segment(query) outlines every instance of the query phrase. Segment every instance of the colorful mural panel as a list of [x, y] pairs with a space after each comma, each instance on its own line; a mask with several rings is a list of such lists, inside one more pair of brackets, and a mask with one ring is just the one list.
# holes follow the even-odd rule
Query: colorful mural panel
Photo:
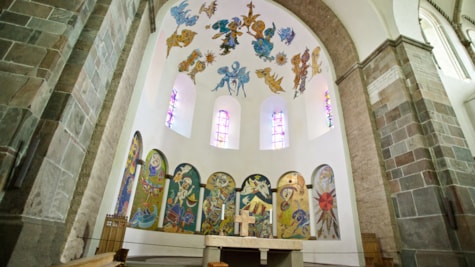
[[135, 178], [136, 171], [137, 167], [137, 160], [141, 157], [142, 143], [140, 133], [136, 132], [133, 138], [130, 146], [127, 160], [123, 175], [122, 181], [115, 209], [115, 214], [121, 216], [127, 216], [128, 212], [130, 198]]
[[165, 183], [165, 176], [167, 172], [167, 167], [165, 158], [161, 152], [155, 149], [149, 152], [140, 173], [139, 181], [136, 188], [134, 200], [131, 212], [131, 218], [129, 222], [130, 227], [149, 230], [156, 230], [158, 226], [158, 217], [160, 213], [163, 198], [163, 194]]
[[323, 165], [317, 169], [317, 171], [313, 179], [313, 203], [315, 214], [315, 220], [316, 238], [319, 240], [340, 240], [338, 213], [336, 197], [334, 174], [333, 169], [328, 165]]
[[192, 165], [185, 163], [181, 163], [175, 170], [173, 179], [170, 181], [164, 220], [163, 225], [165, 232], [186, 233], [190, 234], [194, 233], [196, 229], [198, 209], [198, 205], [200, 190], [200, 177], [198, 171]]
[[248, 210], [251, 215], [255, 217], [255, 223], [250, 225], [249, 226], [249, 236], [261, 237], [262, 238], [267, 237], [271, 234], [270, 215], [272, 208], [272, 195], [271, 184], [266, 176], [255, 174], [246, 178], [242, 184], [240, 196], [240, 210]]
[[206, 186], [204, 193], [202, 216], [202, 225], [201, 230], [202, 234], [213, 234], [217, 235], [222, 231], [224, 235], [234, 235], [234, 218], [236, 207], [236, 192], [234, 179], [228, 174], [221, 172], [216, 172], [209, 177]]
[[277, 235], [279, 238], [294, 239], [310, 239], [310, 219], [309, 206], [308, 191], [303, 176], [297, 172], [290, 172], [279, 178], [277, 189]]

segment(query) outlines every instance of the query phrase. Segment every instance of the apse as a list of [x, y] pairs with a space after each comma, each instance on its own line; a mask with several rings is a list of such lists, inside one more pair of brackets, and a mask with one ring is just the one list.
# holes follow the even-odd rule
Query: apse
[[[359, 236], [350, 166], [341, 116], [341, 108], [331, 59], [317, 36], [293, 14], [272, 1], [218, 1], [168, 1], [159, 12], [156, 22], [157, 29], [148, 42], [131, 106], [127, 115], [127, 126], [121, 133], [128, 142], [139, 132], [142, 139], [143, 163], [139, 168], [150, 165], [145, 158], [151, 151], [162, 156], [167, 165], [166, 173], [160, 177], [167, 180], [163, 188], [163, 198], [152, 205], [156, 225], [147, 228], [131, 227], [126, 230], [125, 244], [130, 250], [129, 255], [176, 255], [201, 256], [204, 222], [214, 211], [205, 212], [208, 181], [218, 173], [228, 177], [238, 192], [232, 201], [239, 203], [244, 186], [251, 177], [257, 181], [265, 179], [270, 188], [262, 215], [265, 222], [271, 208], [278, 222], [279, 210], [278, 203], [281, 181], [290, 181], [286, 177], [295, 177], [296, 184], [282, 186], [294, 186], [299, 192], [308, 187], [309, 191], [298, 205], [291, 200], [288, 206], [292, 209], [303, 206], [308, 213], [308, 226], [299, 234], [281, 230], [275, 223], [273, 233], [283, 233], [283, 238], [304, 238], [304, 260], [316, 262], [328, 262], [355, 265], [359, 262], [357, 243]], [[190, 166], [194, 174], [187, 188], [193, 188], [185, 202], [192, 199], [193, 223], [183, 230], [184, 234], [174, 233], [173, 219], [178, 209], [173, 207], [177, 190], [183, 186], [183, 181], [175, 175], [180, 166]], [[326, 211], [333, 216], [329, 225], [316, 222], [323, 215], [319, 205], [320, 197], [311, 195], [322, 192], [312, 190], [314, 183], [318, 184], [319, 178], [332, 183], [332, 192], [327, 194], [335, 202]], [[114, 162], [114, 195], [101, 209], [111, 210], [123, 189], [120, 180], [127, 161], [127, 148], [123, 146]], [[145, 183], [137, 171], [129, 203], [137, 196], [147, 199], [140, 191]], [[321, 165], [333, 170], [331, 178], [318, 176]], [[136, 212], [145, 209], [133, 206], [127, 216], [136, 218]], [[322, 224], [333, 229], [322, 234]], [[216, 233], [208, 223], [207, 233]], [[229, 214], [239, 214], [237, 206]]]

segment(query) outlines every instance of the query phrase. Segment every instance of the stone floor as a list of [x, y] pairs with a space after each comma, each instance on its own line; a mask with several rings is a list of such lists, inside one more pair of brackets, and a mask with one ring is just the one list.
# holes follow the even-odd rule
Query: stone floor
[[[127, 260], [126, 266], [129, 267], [201, 267], [202, 261], [201, 263], [202, 258], [196, 257], [132, 257]], [[346, 267], [341, 265], [331, 265], [312, 263], [304, 263], [304, 267]], [[262, 267], [266, 267], [265, 262], [263, 262]]]

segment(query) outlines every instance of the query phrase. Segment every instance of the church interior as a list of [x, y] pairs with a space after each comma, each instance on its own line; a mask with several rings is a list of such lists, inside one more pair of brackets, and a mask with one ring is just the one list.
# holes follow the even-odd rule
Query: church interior
[[428, 266], [475, 267], [475, 0], [205, 0], [2, 0], [0, 18], [0, 130], [0, 266], [66, 266], [112, 258], [128, 266], [184, 266], [189, 259], [196, 266], [215, 266], [211, 262], [228, 262], [230, 266]]

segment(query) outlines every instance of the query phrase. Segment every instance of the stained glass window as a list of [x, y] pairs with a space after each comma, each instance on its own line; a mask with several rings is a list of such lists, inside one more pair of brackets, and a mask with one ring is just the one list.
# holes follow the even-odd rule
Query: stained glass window
[[175, 112], [177, 101], [177, 90], [175, 89], [173, 89], [171, 94], [170, 99], [169, 105], [167, 113], [166, 121], [165, 123], [168, 128], [172, 128], [173, 124], [175, 120]]
[[334, 126], [334, 120], [332, 112], [331, 99], [330, 95], [328, 91], [329, 90], [325, 90], [325, 108], [326, 116], [328, 127], [333, 128]]
[[230, 120], [228, 111], [224, 110], [219, 110], [217, 116], [218, 116], [217, 120], [216, 131], [215, 146], [218, 147], [223, 148], [227, 147], [227, 145], [229, 141], [229, 124]]
[[280, 112], [273, 112], [272, 117], [272, 145], [273, 149], [281, 149], [285, 147], [285, 126], [284, 115], [283, 111], [278, 111]]

